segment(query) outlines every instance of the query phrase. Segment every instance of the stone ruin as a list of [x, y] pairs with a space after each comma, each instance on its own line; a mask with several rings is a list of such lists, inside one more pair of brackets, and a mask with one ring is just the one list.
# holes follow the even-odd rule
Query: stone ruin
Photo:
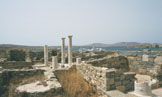
[[[103, 97], [149, 97], [159, 97], [151, 93], [151, 86], [150, 82], [139, 82], [137, 81], [135, 76], [136, 74], [135, 70], [129, 71], [112, 68], [98, 67], [96, 67], [81, 61], [81, 58], [77, 58], [76, 61], [76, 63], [72, 63], [72, 36], [69, 36], [68, 55], [68, 64], [65, 64], [65, 38], [62, 38], [61, 55], [61, 63], [58, 63], [57, 58], [56, 56], [52, 56], [52, 63], [48, 62], [48, 47], [46, 44], [44, 47], [44, 64], [42, 65], [35, 65], [34, 68], [37, 69], [41, 69], [45, 70], [44, 75], [46, 76], [46, 80], [45, 81], [48, 85], [48, 89], [47, 87], [44, 89], [48, 90], [52, 88], [58, 89], [62, 88], [61, 84], [60, 84], [55, 75], [53, 71], [57, 70], [68, 69], [74, 65], [76, 65], [77, 68], [81, 73], [84, 79], [91, 84], [97, 88], [95, 89], [102, 91], [104, 95], [99, 97]], [[36, 83], [33, 83], [26, 85], [21, 86], [17, 88], [20, 92], [22, 89], [20, 88], [24, 87], [28, 88], [26, 90], [31, 86], [37, 87], [32, 90], [35, 90], [37, 92], [42, 92], [41, 90], [39, 91], [40, 86], [36, 86], [39, 82]], [[143, 55], [140, 61], [141, 62], [148, 63], [149, 61], [150, 60], [148, 55]], [[131, 69], [134, 69], [134, 67], [139, 60], [138, 59], [134, 61], [133, 59], [133, 61], [128, 58], [130, 63], [133, 64], [134, 64]], [[159, 57], [155, 59], [155, 62], [159, 64], [161, 61], [161, 57], [160, 59]], [[130, 94], [127, 92], [133, 91], [133, 90], [135, 91], [130, 93]], [[161, 78], [161, 76], [158, 77]], [[34, 91], [29, 91], [32, 92]]]
[[61, 56], [62, 60], [61, 63], [58, 63], [58, 61], [57, 56], [52, 56], [52, 62], [49, 62], [48, 59], [49, 59], [48, 56], [48, 47], [46, 44], [44, 47], [44, 64], [37, 64], [33, 66], [34, 70], [38, 69], [39, 70], [43, 70], [44, 72], [44, 74], [45, 78], [43, 82], [42, 81], [38, 81], [22, 85], [20, 85], [20, 86], [16, 88], [16, 93], [19, 94], [20, 94], [24, 92], [30, 93], [28, 94], [33, 97], [34, 93], [40, 94], [40, 96], [44, 93], [46, 94], [47, 91], [52, 92], [53, 92], [55, 96], [56, 95], [60, 93], [61, 93], [62, 89], [63, 89], [61, 85], [56, 77], [54, 73], [55, 70], [67, 69], [71, 67], [72, 65], [72, 36], [69, 36], [69, 40], [68, 53], [68, 64], [65, 64], [65, 46], [64, 39], [66, 38], [62, 38], [62, 58]]
[[133, 72], [126, 72], [118, 71], [117, 69], [100, 67], [95, 67], [89, 64], [81, 64], [76, 66], [78, 67], [78, 68], [83, 75], [86, 80], [94, 85], [99, 89], [103, 90], [104, 91], [116, 90], [116, 89], [120, 91], [125, 92], [130, 91], [134, 89], [135, 73]]
[[133, 72], [136, 72], [136, 74], [147, 75], [151, 77], [150, 80], [152, 79], [157, 81], [156, 85], [153, 86], [153, 88], [158, 88], [162, 86], [162, 56], [152, 55], [143, 55], [141, 56], [126, 56], [128, 57], [130, 70]]

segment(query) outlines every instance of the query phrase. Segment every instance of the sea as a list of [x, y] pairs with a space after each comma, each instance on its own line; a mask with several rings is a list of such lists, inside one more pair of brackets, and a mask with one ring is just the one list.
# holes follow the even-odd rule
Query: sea
[[[135, 48], [121, 47], [94, 47], [97, 48], [102, 48], [104, 50], [113, 51], [117, 51], [119, 54], [124, 55], [134, 54], [141, 55], [145, 54], [150, 55], [154, 55], [158, 53], [154, 52], [149, 52], [152, 51], [162, 51], [162, 47], [156, 48]], [[74, 51], [80, 51], [78, 50], [85, 47], [80, 47], [76, 48], [76, 47], [71, 49]], [[43, 50], [29, 50], [32, 52], [43, 52]], [[86, 47], [87, 49], [91, 49], [93, 47]], [[66, 52], [68, 49], [69, 48], [65, 48]]]

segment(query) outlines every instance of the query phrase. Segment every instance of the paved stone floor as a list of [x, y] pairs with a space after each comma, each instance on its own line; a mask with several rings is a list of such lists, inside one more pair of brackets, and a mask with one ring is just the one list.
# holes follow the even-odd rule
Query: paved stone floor
[[58, 81], [55, 75], [56, 74], [54, 74], [52, 69], [44, 65], [36, 65], [38, 66], [34, 66], [40, 69], [45, 70], [44, 74], [46, 78], [46, 79], [42, 81], [38, 81], [34, 82], [19, 86], [20, 87], [17, 87], [16, 91], [21, 92], [35, 93], [36, 92], [44, 92], [48, 91], [53, 88], [58, 89], [62, 87], [60, 83]]
[[152, 93], [158, 95], [160, 97], [162, 97], [162, 88], [160, 88], [152, 90]]
[[[131, 93], [127, 94], [125, 94], [117, 90], [112, 90], [114, 91], [108, 91], [107, 94], [111, 97], [138, 97], [140, 96], [136, 96]], [[156, 95], [155, 97], [162, 97], [162, 88], [160, 88], [152, 90], [152, 93]]]

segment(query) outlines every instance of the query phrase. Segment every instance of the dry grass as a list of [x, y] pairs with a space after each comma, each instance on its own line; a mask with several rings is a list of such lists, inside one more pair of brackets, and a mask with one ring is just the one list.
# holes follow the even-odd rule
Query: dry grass
[[98, 97], [98, 94], [96, 92], [94, 87], [84, 80], [80, 72], [78, 71], [77, 70], [75, 66], [74, 66], [68, 70], [57, 71], [56, 74], [57, 78], [58, 76], [59, 81], [61, 84], [66, 94], [67, 94], [66, 97]]

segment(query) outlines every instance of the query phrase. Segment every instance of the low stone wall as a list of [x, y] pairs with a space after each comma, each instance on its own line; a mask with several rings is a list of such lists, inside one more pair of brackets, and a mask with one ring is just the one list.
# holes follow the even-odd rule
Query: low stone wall
[[162, 87], [162, 61], [161, 57], [162, 58], [161, 56], [149, 55], [148, 61], [142, 60], [142, 56], [138, 55], [139, 56], [128, 56], [130, 71], [135, 72], [138, 74], [147, 75], [148, 75], [152, 78], [150, 79], [156, 79], [157, 81], [158, 82], [154, 85], [152, 85], [152, 88], [157, 88]]
[[0, 66], [1, 66], [5, 69], [16, 69], [29, 68], [31, 69], [32, 68], [32, 64], [34, 63], [30, 62], [21, 61], [17, 62], [0, 62]]
[[130, 91], [134, 89], [135, 73], [133, 72], [123, 72], [116, 69], [111, 68], [111, 69], [99, 67], [95, 67], [89, 64], [79, 64], [81, 65], [77, 65], [77, 67], [80, 71], [85, 79], [89, 82], [97, 87], [97, 88], [105, 91], [114, 90], [116, 89], [121, 91], [124, 92]]
[[158, 81], [158, 87], [162, 87], [162, 65], [161, 67], [161, 71], [159, 71], [157, 75], [156, 76], [156, 77]]
[[31, 93], [23, 92], [14, 92], [16, 93], [12, 96], [15, 97], [64, 97], [63, 94], [63, 90], [60, 86], [60, 88], [56, 88], [58, 89], [54, 88], [49, 90], [50, 91], [42, 92]]
[[106, 57], [101, 59], [93, 60], [87, 63], [90, 64], [96, 67], [100, 67], [111, 68], [119, 69], [125, 72], [128, 72], [129, 70], [129, 63], [127, 58], [123, 56], [108, 56]]
[[107, 89], [106, 84], [106, 76], [107, 68], [103, 68], [91, 66], [90, 64], [79, 64], [81, 65], [77, 65], [78, 71], [79, 69], [82, 74], [84, 78], [85, 79], [92, 84], [96, 86], [98, 86], [96, 87], [104, 90], [106, 90]]
[[115, 89], [119, 90], [123, 92], [131, 91], [134, 90], [134, 85], [135, 77], [135, 73], [133, 72], [121, 72], [117, 70], [111, 70], [113, 71], [109, 71], [106, 73], [107, 83], [107, 90], [111, 90]]
[[141, 56], [136, 56], [138, 57], [128, 57], [130, 70], [139, 74], [151, 75], [155, 73], [154, 70], [155, 72], [155, 67], [154, 69], [155, 65], [154, 62], [148, 61], [142, 61], [142, 60]]
[[[14, 83], [14, 85], [18, 84], [20, 82], [20, 79], [26, 78], [25, 77], [29, 77], [33, 75], [37, 75], [37, 74], [43, 74], [44, 71], [43, 70], [18, 70], [18, 69], [13, 69], [13, 70], [3, 70], [3, 71], [0, 71], [0, 97], [8, 97], [9, 94], [9, 90], [10, 88], [14, 88], [9, 85], [11, 84], [11, 81], [14, 81], [15, 80], [16, 83]], [[18, 96], [14, 96], [14, 97], [18, 97]], [[12, 79], [15, 78], [14, 80]], [[15, 80], [16, 78], [17, 80]], [[17, 82], [16, 82], [17, 81]], [[12, 83], [13, 84], [13, 83]]]

